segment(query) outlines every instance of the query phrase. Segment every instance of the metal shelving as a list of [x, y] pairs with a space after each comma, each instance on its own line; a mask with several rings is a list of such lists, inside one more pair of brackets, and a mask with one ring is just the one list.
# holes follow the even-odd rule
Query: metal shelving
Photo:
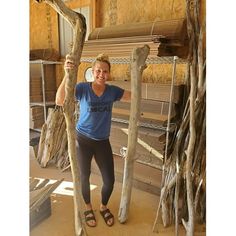
[[[172, 64], [173, 62], [173, 56], [165, 57], [161, 57], [155, 56], [157, 57], [148, 57], [146, 61], [147, 64]], [[131, 59], [128, 57], [110, 57], [109, 59], [112, 64], [129, 64], [131, 63]], [[81, 60], [79, 61], [84, 62], [91, 63], [93, 62], [95, 58], [93, 57], [81, 57]], [[177, 62], [175, 63], [179, 64], [183, 64], [187, 63], [187, 59], [178, 58]]]
[[41, 75], [42, 83], [42, 89], [43, 101], [41, 102], [30, 102], [30, 106], [43, 106], [44, 114], [44, 120], [46, 123], [47, 113], [47, 107], [55, 105], [55, 102], [50, 101], [46, 101], [45, 86], [44, 68], [44, 65], [62, 64], [64, 63], [56, 61], [38, 60], [32, 60], [31, 59], [30, 64], [39, 64], [40, 66]]

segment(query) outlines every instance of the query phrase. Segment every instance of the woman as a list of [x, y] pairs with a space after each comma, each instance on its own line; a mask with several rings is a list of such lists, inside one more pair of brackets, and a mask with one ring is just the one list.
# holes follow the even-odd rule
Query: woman
[[[106, 84], [106, 81], [109, 79], [111, 66], [109, 59], [106, 55], [100, 54], [95, 60], [92, 65], [92, 70], [94, 81], [92, 82], [82, 82], [77, 84], [75, 90], [75, 96], [80, 105], [80, 114], [79, 119], [76, 125], [77, 139], [77, 152], [80, 169], [81, 179], [82, 194], [86, 207], [86, 211], [84, 212], [86, 224], [92, 227], [96, 226], [96, 220], [90, 198], [90, 184], [89, 179], [91, 171], [91, 163], [93, 156], [100, 170], [102, 176], [103, 184], [101, 192], [101, 197], [100, 212], [105, 222], [108, 226], [112, 226], [114, 223], [114, 217], [107, 206], [109, 200], [112, 192], [115, 178], [114, 175], [114, 167], [113, 156], [109, 138], [110, 134], [112, 110], [113, 102], [120, 100], [123, 101], [129, 101], [132, 93], [116, 86]], [[72, 58], [67, 55], [64, 67], [66, 73], [64, 78], [58, 89], [56, 96], [56, 104], [63, 106], [65, 95], [65, 81], [68, 75], [68, 70], [72, 69], [74, 65]]]

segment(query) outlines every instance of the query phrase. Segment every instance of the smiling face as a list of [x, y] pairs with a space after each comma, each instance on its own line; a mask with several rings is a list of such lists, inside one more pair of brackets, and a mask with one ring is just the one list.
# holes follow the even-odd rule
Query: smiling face
[[97, 61], [93, 67], [92, 69], [94, 80], [95, 83], [99, 85], [104, 85], [105, 83], [109, 78], [110, 74], [110, 70], [109, 65], [105, 62], [103, 62]]

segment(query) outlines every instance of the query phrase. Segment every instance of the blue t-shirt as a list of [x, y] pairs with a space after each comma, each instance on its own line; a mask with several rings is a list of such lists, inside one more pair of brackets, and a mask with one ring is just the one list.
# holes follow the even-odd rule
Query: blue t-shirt
[[87, 82], [83, 82], [76, 85], [75, 94], [76, 98], [79, 102], [80, 106], [80, 112], [79, 119], [76, 126], [77, 131], [90, 138], [96, 140], [103, 140], [109, 138], [110, 134], [111, 123], [112, 111], [113, 102], [120, 100], [123, 95], [124, 91], [123, 89], [116, 86], [107, 84], [103, 94], [101, 96], [97, 96], [92, 89], [92, 83]]

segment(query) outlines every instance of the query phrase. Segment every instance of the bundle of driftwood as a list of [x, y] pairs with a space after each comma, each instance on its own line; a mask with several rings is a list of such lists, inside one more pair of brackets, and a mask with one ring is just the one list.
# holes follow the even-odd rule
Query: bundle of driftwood
[[63, 170], [67, 169], [70, 164], [69, 159], [67, 144], [67, 138], [65, 118], [61, 107], [55, 107], [54, 109], [52, 108], [49, 109], [48, 116], [46, 121], [42, 127], [42, 130], [40, 138], [37, 159], [39, 163], [42, 167], [46, 167], [50, 163], [56, 165], [59, 169], [63, 171]]
[[194, 228], [196, 223], [204, 223], [206, 219], [206, 101], [205, 54], [204, 45], [205, 23], [200, 24], [199, 19], [199, 0], [194, 0], [190, 9], [190, 0], [186, 0], [187, 12], [187, 27], [190, 41], [189, 50], [189, 62], [186, 77], [188, 88], [186, 91], [186, 96], [185, 109], [182, 116], [182, 122], [176, 136], [173, 151], [170, 156], [166, 156], [163, 170], [161, 196], [153, 229], [156, 233], [157, 229], [157, 221], [161, 209], [163, 223], [165, 227], [175, 222], [175, 235], [178, 235], [179, 229], [179, 223], [182, 222], [186, 230], [186, 236], [194, 236]]

